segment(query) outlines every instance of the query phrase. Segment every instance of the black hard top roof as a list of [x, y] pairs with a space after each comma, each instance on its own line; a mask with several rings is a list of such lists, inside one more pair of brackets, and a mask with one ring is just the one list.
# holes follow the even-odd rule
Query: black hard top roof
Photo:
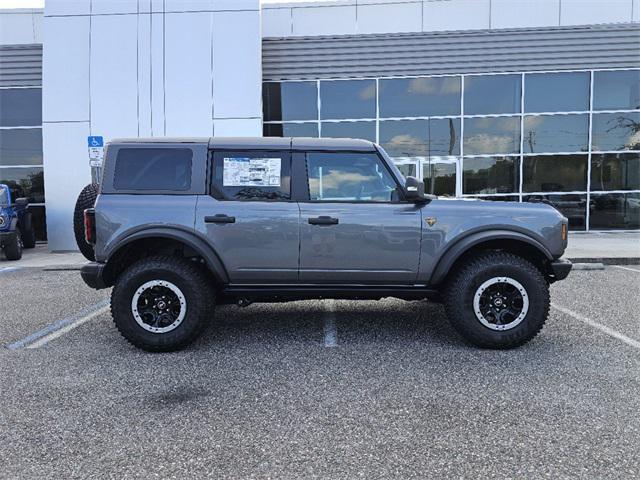
[[310, 150], [323, 150], [327, 151], [336, 150], [367, 151], [375, 151], [375, 143], [366, 140], [343, 138], [316, 138], [294, 137], [179, 137], [151, 137], [149, 138], [121, 138], [113, 139], [110, 143], [126, 144], [131, 143], [191, 143], [208, 144], [209, 148], [216, 149], [275, 149]]

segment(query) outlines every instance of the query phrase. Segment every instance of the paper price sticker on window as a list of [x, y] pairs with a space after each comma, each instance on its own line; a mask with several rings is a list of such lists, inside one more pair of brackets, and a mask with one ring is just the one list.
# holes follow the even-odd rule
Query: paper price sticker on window
[[273, 187], [279, 187], [281, 184], [281, 158], [261, 158], [229, 157], [223, 159], [223, 186], [230, 186]]

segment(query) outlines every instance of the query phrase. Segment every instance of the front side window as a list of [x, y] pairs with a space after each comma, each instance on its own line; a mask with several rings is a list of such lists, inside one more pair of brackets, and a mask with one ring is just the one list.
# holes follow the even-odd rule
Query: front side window
[[121, 148], [118, 152], [115, 166], [114, 179], [114, 189], [119, 190], [172, 191], [185, 191], [190, 189], [191, 183], [192, 158], [193, 154], [192, 150], [187, 148]]
[[307, 162], [309, 197], [311, 201], [351, 201], [374, 202], [388, 202], [396, 200], [398, 195], [398, 186], [394, 179], [376, 154], [368, 153], [308, 153]]
[[220, 151], [213, 154], [213, 180], [212, 184], [215, 197], [222, 200], [284, 201], [290, 200], [290, 156], [289, 152], [269, 151]]

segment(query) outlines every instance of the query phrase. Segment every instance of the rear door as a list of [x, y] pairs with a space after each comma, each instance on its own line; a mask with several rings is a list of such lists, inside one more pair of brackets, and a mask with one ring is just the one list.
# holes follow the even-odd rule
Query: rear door
[[412, 203], [401, 201], [398, 182], [375, 152], [310, 152], [305, 155], [307, 172], [306, 197], [300, 204], [301, 216], [300, 283], [373, 284], [412, 284], [416, 280], [420, 258], [421, 224], [421, 208]]
[[205, 235], [217, 251], [226, 268], [232, 283], [252, 284], [273, 283], [293, 283], [297, 281], [299, 253], [299, 208], [296, 202], [291, 201], [291, 155], [289, 151], [268, 151], [216, 150], [211, 154], [210, 195], [199, 197], [196, 213], [196, 229]]

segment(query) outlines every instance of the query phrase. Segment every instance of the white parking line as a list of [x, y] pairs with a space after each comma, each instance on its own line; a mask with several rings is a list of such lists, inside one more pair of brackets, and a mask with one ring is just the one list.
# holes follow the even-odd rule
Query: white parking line
[[615, 265], [612, 267], [622, 269], [635, 272], [640, 273], [640, 270], [638, 269], [634, 269], [634, 268], [619, 266]]
[[22, 339], [8, 345], [7, 348], [14, 350], [38, 348], [96, 317], [108, 311], [109, 307], [109, 300], [105, 300], [80, 311], [73, 315], [57, 321], [37, 331]]
[[0, 274], [19, 270], [21, 268], [19, 267], [4, 267], [0, 268]]
[[337, 334], [336, 322], [335, 309], [335, 300], [329, 300], [326, 302], [327, 308], [324, 317], [324, 323], [323, 327], [324, 333], [324, 343], [325, 347], [330, 348], [337, 347], [338, 343]]
[[551, 306], [557, 310], [569, 316], [603, 332], [608, 335], [621, 341], [628, 345], [637, 349], [640, 349], [640, 342], [606, 326], [592, 320], [576, 312], [552, 303]]

